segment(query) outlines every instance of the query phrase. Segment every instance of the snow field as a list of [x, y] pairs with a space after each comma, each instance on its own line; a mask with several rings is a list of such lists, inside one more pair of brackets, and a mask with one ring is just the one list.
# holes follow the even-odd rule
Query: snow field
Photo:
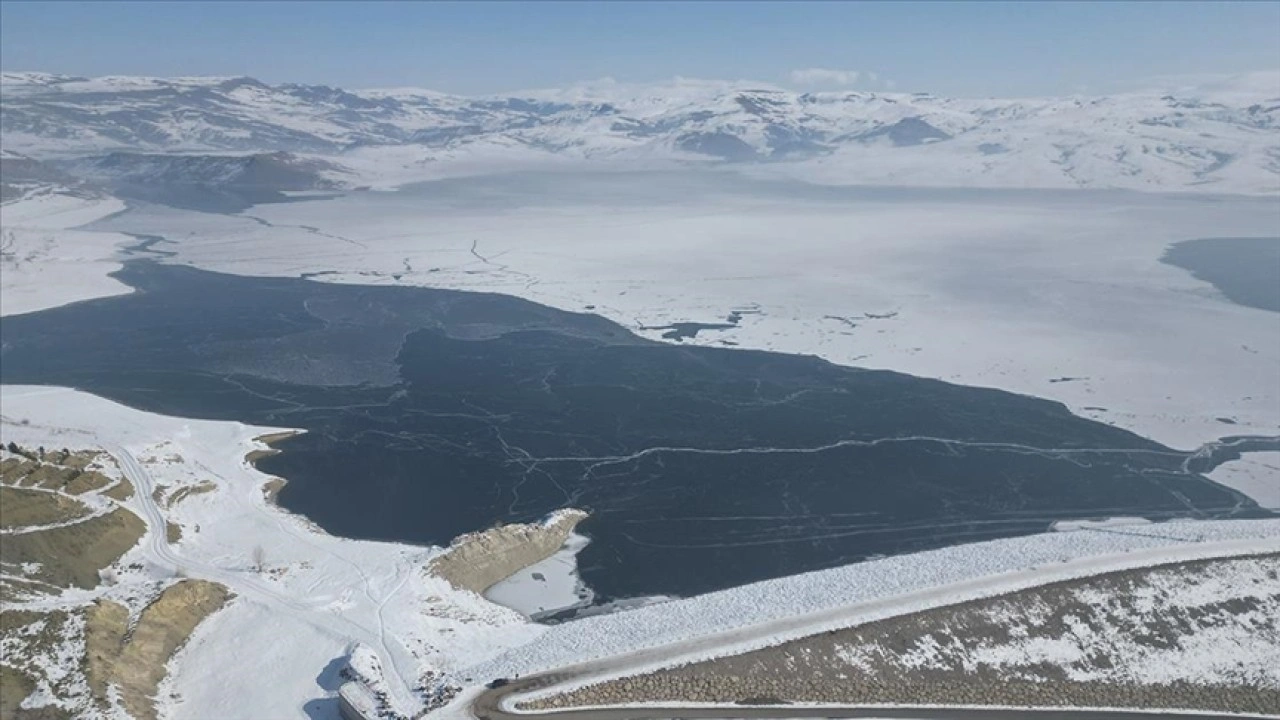
[[79, 231], [71, 229], [125, 209], [124, 203], [112, 197], [82, 197], [46, 189], [0, 205], [0, 316], [28, 313], [77, 301], [132, 292], [126, 285], [106, 276], [121, 267], [116, 258], [118, 245], [133, 240], [123, 235]]

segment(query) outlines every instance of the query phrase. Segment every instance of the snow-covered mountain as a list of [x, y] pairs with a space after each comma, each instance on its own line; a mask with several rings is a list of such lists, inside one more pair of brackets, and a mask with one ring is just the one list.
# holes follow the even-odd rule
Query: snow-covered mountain
[[763, 85], [684, 81], [645, 87], [606, 84], [501, 97], [462, 97], [415, 89], [351, 91], [316, 85], [267, 85], [251, 78], [86, 78], [36, 73], [2, 74], [4, 148], [42, 159], [129, 152], [203, 154], [292, 152], [325, 156], [374, 180], [391, 164], [396, 177], [412, 176], [414, 170], [471, 161], [658, 161], [771, 164], [771, 168], [819, 182], [872, 184], [1022, 187], [1120, 187], [1137, 189], [1264, 193], [1280, 191], [1280, 74], [1274, 71], [1168, 90], [1090, 97], [1019, 99], [957, 99], [932, 95], [859, 92], [800, 93]]
[[106, 155], [62, 163], [75, 175], [93, 180], [147, 184], [194, 184], [268, 190], [319, 190], [340, 187], [340, 182], [325, 177], [326, 173], [339, 173], [334, 166], [321, 160], [300, 158], [290, 153], [280, 152], [243, 155], [182, 155], [115, 151]]

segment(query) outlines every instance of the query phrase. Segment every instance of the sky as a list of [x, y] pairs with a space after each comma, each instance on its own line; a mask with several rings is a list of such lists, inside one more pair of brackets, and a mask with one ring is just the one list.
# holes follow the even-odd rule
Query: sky
[[1280, 68], [1280, 2], [981, 2], [615, 2], [239, 2], [0, 2], [0, 70], [35, 70], [82, 75], [249, 75], [267, 82], [303, 82], [357, 88], [414, 86], [467, 95], [555, 87], [607, 78], [623, 82], [656, 82], [676, 77], [761, 81], [794, 88], [890, 89], [976, 97], [1100, 93], [1141, 87], [1155, 77], [1237, 73]]

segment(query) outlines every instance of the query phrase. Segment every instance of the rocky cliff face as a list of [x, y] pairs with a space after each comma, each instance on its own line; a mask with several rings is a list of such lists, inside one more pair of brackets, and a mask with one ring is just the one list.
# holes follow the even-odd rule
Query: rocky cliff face
[[584, 511], [573, 509], [558, 511], [539, 523], [505, 525], [480, 532], [458, 536], [443, 554], [432, 559], [428, 570], [459, 588], [482, 594], [490, 587], [526, 567], [549, 557], [560, 549], [578, 523], [588, 516]]

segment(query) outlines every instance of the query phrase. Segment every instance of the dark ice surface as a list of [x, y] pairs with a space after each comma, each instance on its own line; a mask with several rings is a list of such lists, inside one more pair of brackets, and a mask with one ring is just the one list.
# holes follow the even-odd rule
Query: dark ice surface
[[812, 357], [650, 342], [596, 315], [565, 312], [508, 296], [420, 288], [341, 285], [298, 279], [240, 277], [133, 259], [116, 276], [139, 292], [5, 318], [0, 328], [0, 381], [74, 386], [150, 412], [307, 429], [260, 466], [289, 480], [278, 501], [339, 536], [436, 544], [500, 521], [527, 521], [568, 505], [592, 511], [581, 530], [594, 539], [580, 557], [582, 576], [602, 600], [649, 594], [687, 595], [892, 553], [1041, 531], [1056, 519], [1128, 515], [1155, 518], [1265, 516], [1250, 500], [1199, 475], [1241, 451], [1278, 446], [1273, 439], [1236, 439], [1200, 455], [1172, 450], [1126, 431], [1075, 416], [1053, 401], [892, 373], [837, 366]]
[[1212, 238], [1193, 240], [1177, 243], [1170, 247], [1162, 258], [1163, 262], [1188, 270], [1197, 278], [1210, 283], [1231, 301], [1242, 305], [1280, 313], [1280, 237], [1241, 237], [1237, 238]]

